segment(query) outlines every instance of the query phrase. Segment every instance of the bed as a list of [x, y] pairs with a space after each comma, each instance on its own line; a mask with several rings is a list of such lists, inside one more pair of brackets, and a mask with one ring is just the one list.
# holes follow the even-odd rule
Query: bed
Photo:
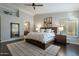
[[44, 30], [50, 29], [55, 31], [51, 32], [31, 32], [26, 36], [24, 37], [26, 38], [25, 41], [35, 45], [45, 50], [47, 47], [51, 45], [54, 40], [54, 38], [57, 32], [57, 28], [55, 27], [46, 28], [42, 27], [41, 29], [46, 29]]

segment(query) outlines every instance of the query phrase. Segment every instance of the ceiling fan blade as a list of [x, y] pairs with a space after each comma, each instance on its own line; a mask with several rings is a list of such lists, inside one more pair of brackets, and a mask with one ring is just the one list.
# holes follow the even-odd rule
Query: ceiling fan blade
[[29, 4], [23, 4], [26, 6], [44, 6], [42, 4], [38, 4], [32, 3], [33, 4], [29, 3], [31, 4], [27, 3]]
[[26, 6], [32, 6], [35, 11], [36, 8], [34, 7], [39, 7], [44, 5], [40, 4], [37, 4], [33, 3], [31, 4], [23, 4]]
[[42, 5], [33, 5], [36, 6], [44, 6]]
[[32, 6], [32, 4], [23, 4], [26, 6]]

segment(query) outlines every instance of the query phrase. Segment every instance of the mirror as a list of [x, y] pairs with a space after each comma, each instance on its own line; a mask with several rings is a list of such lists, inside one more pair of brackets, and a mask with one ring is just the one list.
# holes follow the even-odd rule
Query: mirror
[[19, 37], [19, 23], [12, 23], [10, 24], [11, 28], [11, 38], [18, 37]]

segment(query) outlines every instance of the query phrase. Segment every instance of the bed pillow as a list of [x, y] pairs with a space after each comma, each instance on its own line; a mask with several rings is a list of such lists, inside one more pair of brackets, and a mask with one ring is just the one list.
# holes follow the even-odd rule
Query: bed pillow
[[45, 32], [45, 29], [40, 29], [40, 32]]
[[50, 29], [46, 29], [46, 32], [51, 33], [53, 31]]
[[51, 32], [54, 32], [54, 30], [51, 30]]

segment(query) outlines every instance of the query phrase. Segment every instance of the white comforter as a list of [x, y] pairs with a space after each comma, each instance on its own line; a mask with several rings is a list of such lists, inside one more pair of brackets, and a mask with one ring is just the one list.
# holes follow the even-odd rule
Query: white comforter
[[33, 39], [39, 41], [43, 43], [48, 43], [50, 41], [54, 40], [55, 33], [54, 35], [54, 33], [50, 33], [42, 32], [44, 33], [40, 32], [31, 32], [24, 38], [29, 39]]

